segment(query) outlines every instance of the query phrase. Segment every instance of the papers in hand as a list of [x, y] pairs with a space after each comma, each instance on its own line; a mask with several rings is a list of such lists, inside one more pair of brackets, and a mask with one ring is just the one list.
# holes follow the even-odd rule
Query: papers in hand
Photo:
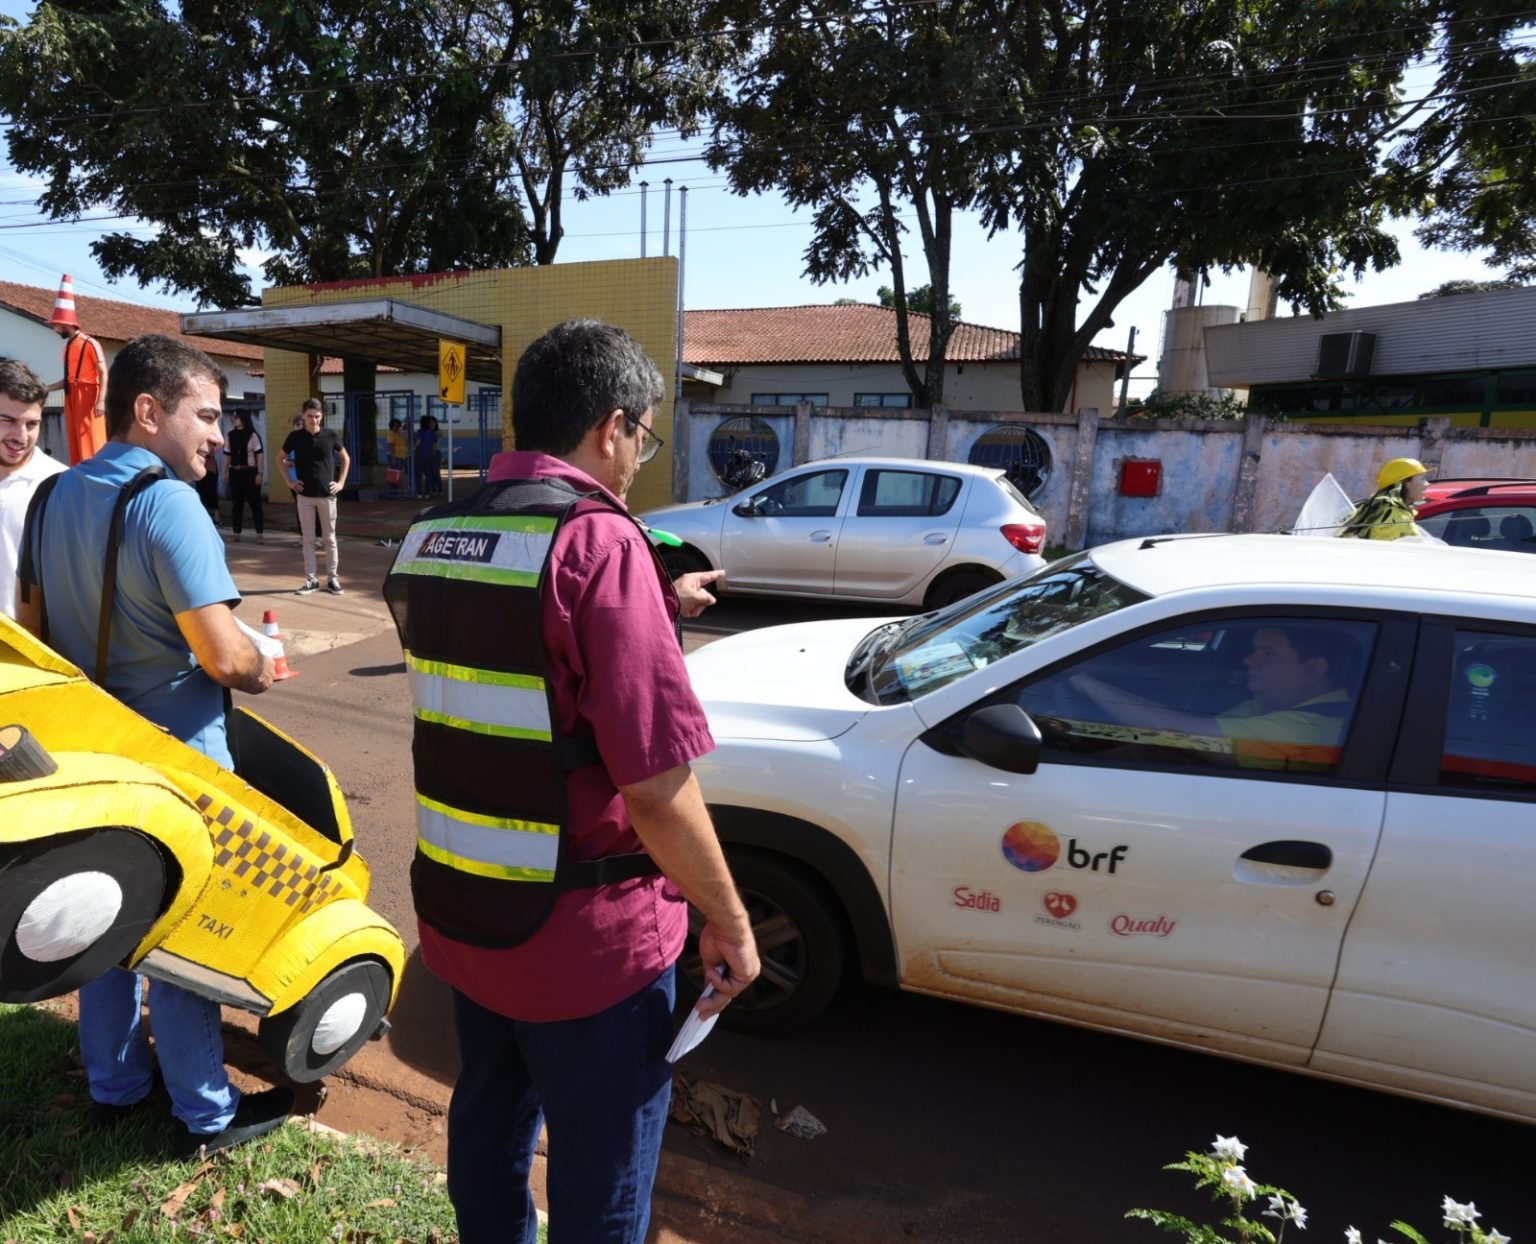
[[[674, 1063], [702, 1042], [712, 1029], [718, 1017], [718, 1013], [702, 1019], [696, 1009], [690, 1009], [687, 1017], [681, 1026], [674, 1041], [666, 1054], [666, 1060], [670, 1063]], [[713, 985], [706, 985], [699, 998], [700, 1003], [714, 994]]]
[[244, 623], [240, 618], [234, 617], [235, 622], [240, 632], [250, 639], [259, 652], [274, 660], [285, 652], [281, 640], [270, 637]]

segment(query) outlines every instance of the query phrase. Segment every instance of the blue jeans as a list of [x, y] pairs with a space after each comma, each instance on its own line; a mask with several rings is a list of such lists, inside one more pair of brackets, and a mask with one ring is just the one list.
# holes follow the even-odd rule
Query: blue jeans
[[[223, 1043], [218, 1004], [168, 983], [156, 980], [149, 989], [157, 1056], [174, 1115], [193, 1132], [211, 1134], [224, 1130], [232, 1119], [241, 1094], [228, 1080], [223, 1060]], [[142, 1021], [143, 977], [118, 967], [79, 989], [79, 1033], [81, 1053], [93, 1099], [108, 1105], [127, 1105], [142, 1100], [151, 1089], [153, 1060]]]
[[546, 1023], [516, 1021], [484, 1009], [455, 990], [453, 996], [462, 1067], [449, 1110], [448, 1190], [456, 1212], [461, 1244], [535, 1244], [538, 1224], [528, 1180], [542, 1117], [548, 1128], [547, 1180], [551, 1244], [642, 1244], [649, 1224], [651, 1195], [670, 1098], [671, 1068], [664, 1056], [673, 1036], [674, 969], [670, 967], [652, 983], [607, 1010], [583, 1019]]

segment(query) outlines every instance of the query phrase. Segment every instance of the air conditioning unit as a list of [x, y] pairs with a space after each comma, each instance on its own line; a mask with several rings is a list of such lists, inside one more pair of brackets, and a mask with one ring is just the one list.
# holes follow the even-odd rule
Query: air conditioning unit
[[1357, 332], [1323, 334], [1319, 339], [1318, 358], [1314, 378], [1361, 376], [1370, 374], [1376, 337], [1375, 333]]

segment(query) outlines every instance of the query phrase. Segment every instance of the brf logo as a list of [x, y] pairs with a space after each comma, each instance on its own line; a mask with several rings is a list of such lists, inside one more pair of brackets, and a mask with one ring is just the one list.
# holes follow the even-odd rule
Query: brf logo
[[[1012, 866], [1029, 873], [1044, 871], [1055, 865], [1063, 854], [1061, 840], [1050, 827], [1038, 821], [1021, 821], [1009, 827], [1003, 836], [1001, 845], [1004, 856]], [[1065, 853], [1067, 866], [1073, 869], [1115, 874], [1118, 866], [1128, 855], [1128, 844], [1117, 845], [1108, 851], [1092, 852], [1080, 846], [1074, 837], [1067, 841]]]

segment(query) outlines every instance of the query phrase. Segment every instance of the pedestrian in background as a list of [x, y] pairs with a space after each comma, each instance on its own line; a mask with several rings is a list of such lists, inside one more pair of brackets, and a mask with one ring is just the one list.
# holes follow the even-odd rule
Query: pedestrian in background
[[318, 520], [327, 566], [327, 591], [334, 595], [342, 594], [336, 533], [336, 498], [350, 469], [350, 457], [336, 432], [323, 426], [323, 407], [317, 398], [306, 399], [301, 412], [302, 427], [290, 433], [283, 445], [283, 463], [290, 470], [296, 497], [301, 548], [303, 552], [305, 580], [299, 594], [313, 593], [318, 587], [316, 551], [307, 534]]
[[264, 542], [264, 516], [262, 492], [265, 476], [264, 446], [260, 435], [254, 428], [252, 415], [245, 409], [234, 414], [234, 426], [230, 433], [225, 451], [226, 479], [232, 507], [231, 525], [233, 542], [240, 542], [243, 526], [243, 511], [248, 502], [258, 542]]
[[591, 320], [553, 328], [523, 354], [513, 380], [516, 451], [495, 456], [486, 486], [472, 498], [425, 510], [408, 533], [384, 587], [406, 651], [417, 710], [413, 727], [418, 843], [411, 879], [425, 965], [451, 985], [462, 1068], [449, 1110], [449, 1185], [462, 1244], [533, 1244], [538, 1228], [528, 1179], [542, 1122], [547, 1128], [551, 1239], [634, 1244], [644, 1241], [669, 1094], [675, 965], [686, 939], [689, 901], [703, 916], [698, 945], [704, 975], [715, 991], [698, 1009], [712, 1015], [752, 982], [760, 967], [750, 922], [733, 883], [689, 762], [714, 746], [701, 706], [691, 688], [676, 630], [678, 603], [662, 564], [623, 502], [636, 470], [660, 448], [650, 424], [665, 387], [659, 370], [627, 333]]
[[19, 546], [26, 512], [37, 485], [47, 477], [67, 469], [38, 448], [43, 406], [48, 389], [27, 365], [17, 360], [0, 359], [0, 611], [14, 619], [16, 615], [16, 585]]
[[[154, 723], [228, 769], [233, 766], [226, 733], [226, 687], [256, 694], [272, 686], [273, 666], [236, 627], [233, 610], [240, 597], [226, 567], [223, 542], [205, 520], [192, 485], [215, 466], [225, 377], [207, 354], [169, 337], [152, 334], [129, 341], [114, 359], [108, 386], [109, 441], [97, 454], [46, 484], [25, 530], [19, 621], [71, 662], [95, 673], [102, 687]], [[155, 1042], [152, 1056], [142, 1020], [143, 977], [115, 967], [79, 990], [79, 1043], [92, 1097], [91, 1125], [113, 1126], [149, 1099], [157, 1062], [175, 1116], [185, 1126], [176, 1149], [182, 1157], [230, 1147], [276, 1129], [292, 1109], [293, 1093], [284, 1087], [242, 1095], [225, 1073], [219, 1004], [158, 978], [149, 991]], [[108, 555], [117, 567], [103, 664], [97, 658]], [[121, 543], [110, 548], [109, 533], [121, 502]]]
[[407, 475], [407, 441], [402, 421], [398, 417], [389, 420], [387, 439], [389, 460], [388, 467], [390, 489], [398, 492], [405, 482]]
[[77, 317], [71, 278], [65, 273], [49, 323], [63, 340], [64, 377], [47, 387], [49, 392], [63, 390], [65, 431], [71, 465], [82, 462], [98, 451], [107, 439], [105, 418], [106, 366], [101, 345], [83, 330]]
[[437, 465], [438, 428], [436, 419], [426, 414], [419, 422], [416, 434], [415, 454], [416, 474], [416, 495], [423, 498], [436, 495], [442, 490]]

